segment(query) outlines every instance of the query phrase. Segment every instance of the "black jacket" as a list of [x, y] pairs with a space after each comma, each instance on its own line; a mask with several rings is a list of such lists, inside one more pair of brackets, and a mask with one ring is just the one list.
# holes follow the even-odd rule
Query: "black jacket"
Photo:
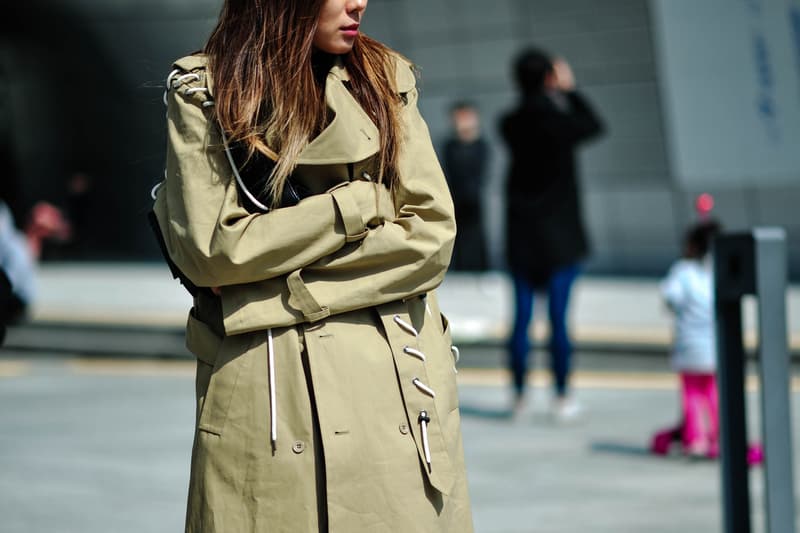
[[483, 217], [482, 208], [483, 190], [489, 162], [489, 147], [486, 141], [481, 138], [467, 144], [451, 137], [444, 145], [442, 163], [454, 202], [457, 231], [455, 245], [449, 270], [482, 272], [488, 269], [488, 254], [483, 228]]
[[534, 284], [543, 284], [556, 269], [578, 262], [589, 253], [589, 245], [583, 220], [576, 172], [575, 149], [580, 143], [601, 134], [603, 125], [588, 103], [576, 92], [551, 94], [544, 93], [528, 98], [521, 106], [504, 117], [501, 122], [501, 131], [511, 153], [511, 165], [507, 183], [507, 256], [512, 272], [527, 276]]

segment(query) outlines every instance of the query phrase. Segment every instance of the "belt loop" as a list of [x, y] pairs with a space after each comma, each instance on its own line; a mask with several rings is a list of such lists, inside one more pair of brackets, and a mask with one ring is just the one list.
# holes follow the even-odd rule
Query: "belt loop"
[[331, 315], [328, 306], [320, 306], [308, 289], [301, 277], [301, 270], [299, 269], [290, 274], [287, 278], [287, 283], [290, 293], [289, 304], [296, 309], [302, 312], [306, 320], [312, 323], [323, 319]]

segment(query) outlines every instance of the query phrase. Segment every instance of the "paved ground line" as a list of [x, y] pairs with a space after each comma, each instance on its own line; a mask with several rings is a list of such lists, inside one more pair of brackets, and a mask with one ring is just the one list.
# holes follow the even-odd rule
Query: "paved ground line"
[[[74, 373], [88, 375], [193, 377], [196, 364], [192, 361], [169, 361], [101, 359], [79, 359], [69, 360], [65, 363]], [[578, 389], [640, 390], [677, 390], [679, 386], [677, 375], [669, 372], [639, 372], [586, 370], [575, 372], [573, 379], [574, 386]], [[464, 368], [459, 370], [457, 380], [460, 385], [469, 386], [502, 387], [509, 384], [508, 372], [504, 369], [496, 368], [485, 369], [475, 368]], [[529, 380], [529, 385], [538, 388], [548, 388], [551, 384], [551, 379], [544, 373], [536, 373]], [[0, 377], [10, 372], [25, 372], [28, 367], [21, 367], [13, 362], [5, 362], [7, 367], [0, 366]], [[749, 391], [758, 390], [758, 378], [754, 374], [747, 377], [747, 387]], [[792, 389], [800, 392], [800, 375], [791, 378]]]
[[18, 377], [26, 374], [29, 370], [30, 365], [26, 362], [20, 361], [10, 360], [8, 361], [0, 361], [0, 378]]

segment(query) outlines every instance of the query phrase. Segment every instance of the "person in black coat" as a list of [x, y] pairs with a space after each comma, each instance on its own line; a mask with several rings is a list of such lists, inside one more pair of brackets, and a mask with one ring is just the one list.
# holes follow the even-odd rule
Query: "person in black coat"
[[451, 109], [451, 119], [453, 127], [453, 134], [444, 144], [442, 158], [443, 168], [454, 201], [457, 232], [450, 269], [458, 271], [484, 271], [488, 269], [487, 249], [483, 226], [483, 189], [489, 164], [490, 153], [488, 144], [481, 135], [479, 114], [475, 106], [467, 102], [457, 102]]
[[519, 411], [523, 404], [530, 346], [528, 331], [532, 317], [533, 295], [537, 289], [547, 292], [551, 337], [550, 341], [551, 365], [555, 387], [554, 416], [560, 419], [574, 418], [579, 412], [578, 404], [569, 395], [568, 384], [572, 348], [567, 327], [567, 311], [571, 287], [579, 271], [579, 265], [589, 252], [589, 243], [583, 221], [575, 158], [576, 148], [582, 143], [599, 135], [603, 130], [602, 122], [582, 95], [576, 90], [574, 77], [568, 63], [537, 50], [527, 50], [520, 55], [515, 64], [515, 76], [521, 95], [519, 106], [501, 119], [501, 133], [510, 151], [511, 163], [507, 183], [507, 257], [514, 283], [515, 317], [509, 350], [509, 360], [516, 396], [515, 411]]

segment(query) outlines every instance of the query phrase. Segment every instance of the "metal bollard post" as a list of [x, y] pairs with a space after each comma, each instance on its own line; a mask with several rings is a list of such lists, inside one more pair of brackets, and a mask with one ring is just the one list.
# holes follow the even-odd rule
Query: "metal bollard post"
[[760, 377], [762, 422], [765, 456], [765, 503], [766, 531], [770, 533], [795, 533], [795, 528], [789, 382], [790, 371], [786, 324], [786, 310], [787, 260], [785, 231], [779, 228], [757, 228], [751, 232], [719, 236], [714, 244], [715, 298], [717, 325], [722, 462], [721, 475], [724, 509], [724, 533], [751, 533], [749, 482], [748, 478], [745, 391], [745, 353], [743, 342], [741, 298], [746, 295], [758, 296]]

